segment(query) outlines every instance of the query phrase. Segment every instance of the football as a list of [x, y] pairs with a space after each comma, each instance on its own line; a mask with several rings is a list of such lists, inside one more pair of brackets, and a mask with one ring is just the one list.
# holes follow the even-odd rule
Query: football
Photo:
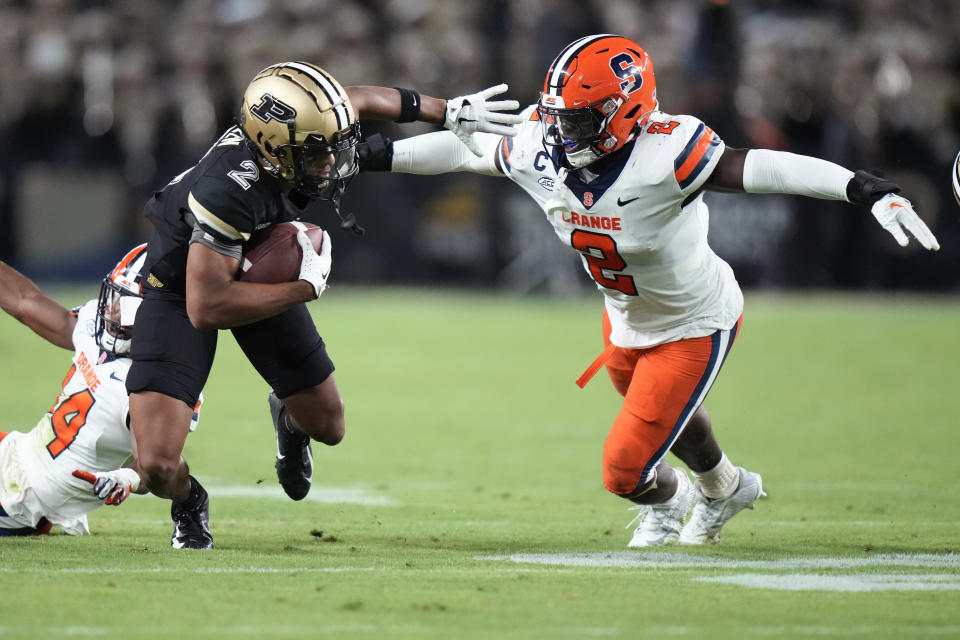
[[236, 277], [239, 281], [259, 283], [272, 283], [291, 282], [298, 279], [302, 257], [302, 252], [296, 236], [300, 230], [305, 230], [316, 251], [320, 251], [323, 240], [323, 230], [318, 226], [304, 222], [294, 221], [275, 224], [252, 235], [250, 239], [244, 246], [240, 267]]

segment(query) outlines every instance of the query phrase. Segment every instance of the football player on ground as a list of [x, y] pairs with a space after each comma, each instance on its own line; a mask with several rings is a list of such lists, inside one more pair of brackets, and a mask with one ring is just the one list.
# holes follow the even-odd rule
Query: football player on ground
[[[0, 261], [0, 307], [50, 343], [74, 352], [73, 363], [67, 373], [58, 399], [30, 432], [0, 432], [0, 536], [46, 534], [55, 524], [71, 535], [90, 534], [86, 514], [103, 504], [120, 505], [131, 492], [141, 492], [138, 472], [121, 466], [132, 456], [133, 444], [129, 426], [127, 394], [124, 381], [131, 362], [129, 356], [134, 317], [141, 300], [139, 271], [146, 258], [146, 244], [131, 249], [102, 282], [100, 297], [70, 311], [46, 295], [29, 278]], [[196, 412], [190, 427], [195, 426]]]
[[[241, 282], [235, 279], [245, 243], [254, 232], [298, 217], [310, 199], [331, 200], [339, 216], [340, 196], [357, 169], [358, 116], [406, 122], [421, 121], [442, 125], [463, 138], [477, 131], [509, 136], [520, 117], [501, 111], [518, 108], [515, 101], [489, 102], [485, 99], [507, 89], [503, 86], [448, 101], [419, 95], [415, 90], [366, 86], [342, 87], [327, 71], [305, 62], [284, 62], [264, 69], [254, 77], [243, 95], [239, 125], [229, 128], [195, 166], [176, 177], [147, 203], [146, 214], [156, 228], [148, 244], [148, 261], [144, 268], [144, 300], [139, 313], [127, 388], [130, 393], [131, 425], [138, 444], [136, 459], [143, 485], [156, 495], [172, 499], [175, 527], [171, 545], [177, 548], [212, 548], [206, 493], [190, 475], [181, 454], [195, 404], [213, 363], [219, 329], [229, 328], [249, 361], [270, 386], [269, 405], [278, 443], [276, 468], [281, 486], [296, 501], [308, 495], [312, 477], [311, 439], [334, 446], [344, 437], [344, 408], [333, 374], [334, 366], [304, 304], [321, 295], [331, 270], [330, 239], [325, 233], [320, 255], [302, 231], [298, 237], [303, 250], [300, 280], [275, 284]], [[356, 221], [347, 216], [343, 225], [357, 230]]]
[[[569, 44], [550, 66], [539, 102], [523, 111], [524, 122], [514, 138], [483, 134], [473, 136], [474, 155], [453, 134], [438, 132], [380, 145], [381, 151], [366, 158], [363, 168], [422, 174], [467, 171], [513, 179], [540, 205], [561, 241], [580, 253], [585, 269], [604, 296], [603, 337], [606, 349], [577, 382], [581, 387], [603, 365], [624, 401], [604, 443], [602, 477], [606, 489], [636, 504], [640, 519], [628, 547], [645, 547], [678, 542], [692, 544], [716, 541], [725, 523], [764, 494], [760, 475], [734, 465], [717, 443], [703, 402], [740, 330], [743, 298], [732, 270], [707, 245], [708, 215], [702, 191], [796, 194], [866, 205], [901, 246], [908, 244], [907, 229], [926, 249], [939, 249], [937, 241], [893, 183], [863, 171], [854, 172], [820, 159], [770, 150], [728, 148], [711, 128], [694, 117], [659, 111], [652, 60], [636, 42], [614, 35], [591, 35]], [[670, 450], [693, 472], [694, 484], [683, 469], [671, 467], [663, 457]]]

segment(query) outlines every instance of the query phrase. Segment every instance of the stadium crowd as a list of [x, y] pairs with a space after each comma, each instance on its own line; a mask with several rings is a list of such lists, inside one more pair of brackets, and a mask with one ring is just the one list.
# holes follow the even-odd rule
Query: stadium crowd
[[[939, 238], [944, 249], [934, 256], [899, 250], [867, 214], [851, 215], [842, 204], [781, 196], [755, 198], [710, 194], [712, 246], [732, 265], [744, 286], [954, 290], [960, 251], [960, 225], [950, 189], [949, 168], [960, 144], [960, 48], [954, 36], [960, 23], [960, 4], [943, 0], [811, 0], [806, 2], [746, 0], [475, 0], [460, 2], [437, 0], [4, 0], [0, 5], [0, 140], [7, 151], [0, 158], [0, 259], [29, 266], [34, 257], [22, 254], [19, 227], [34, 205], [20, 186], [31, 165], [55, 166], [59, 176], [98, 169], [119, 177], [121, 230], [99, 249], [104, 255], [146, 238], [142, 204], [167, 178], [191, 166], [237, 113], [236, 96], [260, 68], [283, 59], [304, 59], [323, 66], [343, 82], [415, 87], [431, 95], [461, 95], [504, 80], [522, 105], [533, 103], [548, 63], [564, 44], [586, 33], [618, 32], [641, 42], [655, 62], [661, 106], [670, 113], [689, 113], [710, 122], [730, 146], [771, 148], [818, 156], [852, 167], [868, 161], [888, 169]], [[465, 175], [428, 179], [388, 175], [360, 175], [344, 201], [369, 231], [364, 239], [337, 233], [337, 280], [359, 282], [439, 282], [569, 294], [592, 287], [575, 260], [551, 243], [536, 240], [553, 232], [514, 188]], [[405, 128], [371, 123], [366, 129], [404, 137], [430, 128]], [[336, 218], [320, 203], [310, 219], [333, 228]], [[85, 209], [68, 215], [99, 215]]]

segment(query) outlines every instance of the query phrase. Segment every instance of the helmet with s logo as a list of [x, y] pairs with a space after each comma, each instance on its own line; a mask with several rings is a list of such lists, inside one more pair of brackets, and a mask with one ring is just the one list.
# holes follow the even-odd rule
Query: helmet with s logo
[[329, 200], [339, 197], [349, 180], [358, 170], [356, 146], [360, 136], [356, 115], [344, 89], [331, 75], [319, 67], [305, 62], [284, 62], [269, 67], [256, 74], [244, 93], [240, 117], [241, 128], [253, 146], [263, 167], [273, 176], [290, 184], [305, 196]]
[[569, 168], [582, 168], [604, 156], [620, 149], [636, 135], [638, 128], [658, 107], [653, 63], [647, 53], [635, 41], [608, 33], [583, 37], [564, 48], [549, 68], [538, 105], [545, 145], [558, 148], [561, 162]]

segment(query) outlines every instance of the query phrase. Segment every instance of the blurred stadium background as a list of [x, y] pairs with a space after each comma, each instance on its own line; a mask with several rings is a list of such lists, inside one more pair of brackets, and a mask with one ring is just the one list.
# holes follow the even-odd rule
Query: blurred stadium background
[[[563, 45], [586, 32], [616, 32], [638, 40], [654, 58], [662, 109], [704, 118], [731, 146], [781, 149], [823, 157], [853, 168], [878, 168], [900, 183], [944, 246], [936, 256], [898, 247], [867, 213], [846, 205], [791, 197], [708, 195], [713, 212], [712, 243], [748, 288], [957, 291], [960, 258], [960, 213], [950, 191], [949, 169], [960, 144], [960, 3], [949, 0], [649, 0], [91, 0], [0, 0], [0, 257], [39, 279], [97, 278], [129, 244], [147, 239], [148, 226], [140, 211], [152, 191], [195, 162], [236, 115], [242, 89], [258, 69], [284, 59], [306, 59], [329, 69], [342, 83], [414, 87], [432, 96], [453, 97], [505, 80], [522, 105], [535, 102], [547, 66]], [[357, 177], [344, 201], [369, 231], [365, 238], [336, 233], [334, 282], [436, 284], [570, 296], [591, 288], [574, 255], [564, 249], [531, 201], [509, 181], [463, 175], [432, 178], [376, 174]], [[400, 138], [430, 130], [421, 124], [364, 123], [365, 129]], [[329, 204], [317, 203], [306, 218], [325, 226], [336, 226]]]

